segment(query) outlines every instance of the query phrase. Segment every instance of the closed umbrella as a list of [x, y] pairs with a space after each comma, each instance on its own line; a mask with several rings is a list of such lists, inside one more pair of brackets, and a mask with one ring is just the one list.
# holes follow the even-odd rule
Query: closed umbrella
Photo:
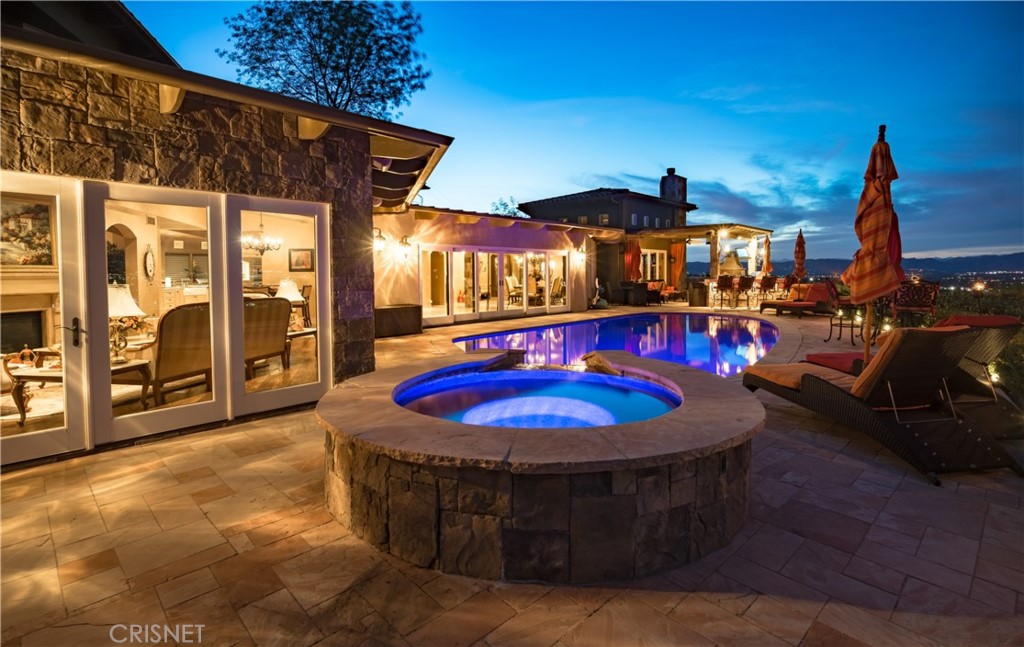
[[762, 271], [763, 275], [769, 275], [773, 270], [773, 266], [771, 262], [771, 246], [770, 239], [766, 236], [764, 244], [764, 255], [762, 267]]
[[793, 274], [797, 279], [801, 279], [808, 274], [805, 267], [806, 253], [806, 244], [801, 228], [798, 234], [795, 245], [794, 254], [794, 267]]
[[[850, 301], [855, 304], [867, 304], [864, 325], [871, 331], [872, 302], [895, 291], [904, 277], [901, 265], [901, 241], [891, 196], [891, 182], [898, 178], [889, 146], [885, 140], [885, 125], [880, 125], [878, 139], [872, 148], [867, 169], [864, 177], [865, 183], [857, 209], [855, 231], [861, 246], [855, 254], [852, 262], [842, 275], [842, 280], [850, 286]], [[870, 345], [865, 343], [865, 364], [870, 360]]]
[[640, 269], [641, 259], [641, 252], [639, 240], [635, 238], [628, 238], [626, 242], [624, 259], [625, 263], [625, 280], [631, 282], [639, 281], [643, 277]]

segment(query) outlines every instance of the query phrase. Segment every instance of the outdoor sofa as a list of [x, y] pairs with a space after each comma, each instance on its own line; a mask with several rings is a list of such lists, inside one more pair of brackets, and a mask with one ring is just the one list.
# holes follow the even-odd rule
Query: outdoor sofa
[[752, 391], [762, 389], [837, 421], [871, 437], [925, 475], [932, 484], [940, 485], [939, 473], [1009, 467], [1024, 477], [1024, 469], [990, 434], [953, 414], [944, 403], [950, 397], [946, 384], [984, 332], [964, 325], [938, 328], [899, 328], [885, 339], [874, 358], [859, 376], [808, 362], [785, 364], [758, 363], [746, 368], [742, 384]]

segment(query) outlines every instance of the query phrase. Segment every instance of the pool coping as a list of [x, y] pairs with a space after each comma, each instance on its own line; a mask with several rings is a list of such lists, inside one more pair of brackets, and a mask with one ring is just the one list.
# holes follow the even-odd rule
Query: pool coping
[[347, 438], [358, 447], [400, 461], [452, 467], [475, 467], [525, 474], [572, 474], [614, 469], [636, 469], [707, 456], [744, 443], [764, 428], [765, 411], [759, 400], [734, 380], [726, 379], [689, 367], [665, 361], [641, 358], [626, 351], [600, 351], [595, 353], [612, 367], [630, 375], [672, 385], [683, 393], [684, 404], [657, 418], [605, 427], [558, 429], [528, 429], [488, 427], [458, 423], [415, 413], [393, 402], [392, 391], [399, 384], [427, 372], [463, 365], [478, 369], [503, 360], [505, 351], [485, 351], [452, 355], [363, 375], [346, 381], [325, 394], [315, 410], [319, 423], [328, 431]]

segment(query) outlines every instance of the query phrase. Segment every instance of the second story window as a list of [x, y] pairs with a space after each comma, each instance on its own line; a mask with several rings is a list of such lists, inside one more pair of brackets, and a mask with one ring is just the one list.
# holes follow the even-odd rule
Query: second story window
[[637, 226], [638, 222], [638, 214], [632, 212], [631, 217], [631, 225], [633, 226]]
[[650, 226], [650, 218], [648, 215], [644, 215], [646, 216], [643, 216], [643, 225], [645, 228]]
[[582, 225], [588, 224], [588, 217], [584, 215], [583, 216], [579, 216], [578, 221], [579, 224], [584, 224]]
[[605, 213], [601, 213], [603, 214], [599, 214], [599, 223], [597, 224], [604, 226], [609, 226], [610, 222], [609, 214]]

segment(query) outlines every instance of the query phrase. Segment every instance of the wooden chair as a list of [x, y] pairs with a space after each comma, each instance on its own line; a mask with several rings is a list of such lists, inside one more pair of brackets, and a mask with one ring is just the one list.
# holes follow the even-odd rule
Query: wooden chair
[[523, 301], [522, 300], [522, 291], [516, 278], [514, 275], [506, 275], [504, 278], [506, 287], [507, 297], [507, 303], [511, 304]]
[[246, 379], [251, 379], [254, 375], [256, 361], [278, 357], [284, 370], [289, 368], [289, 346], [288, 329], [292, 306], [287, 299], [273, 297], [262, 299], [245, 299], [243, 306], [243, 342]]
[[300, 292], [304, 301], [302, 308], [304, 326], [308, 328], [312, 326], [309, 303], [312, 291], [312, 284], [303, 284]]

